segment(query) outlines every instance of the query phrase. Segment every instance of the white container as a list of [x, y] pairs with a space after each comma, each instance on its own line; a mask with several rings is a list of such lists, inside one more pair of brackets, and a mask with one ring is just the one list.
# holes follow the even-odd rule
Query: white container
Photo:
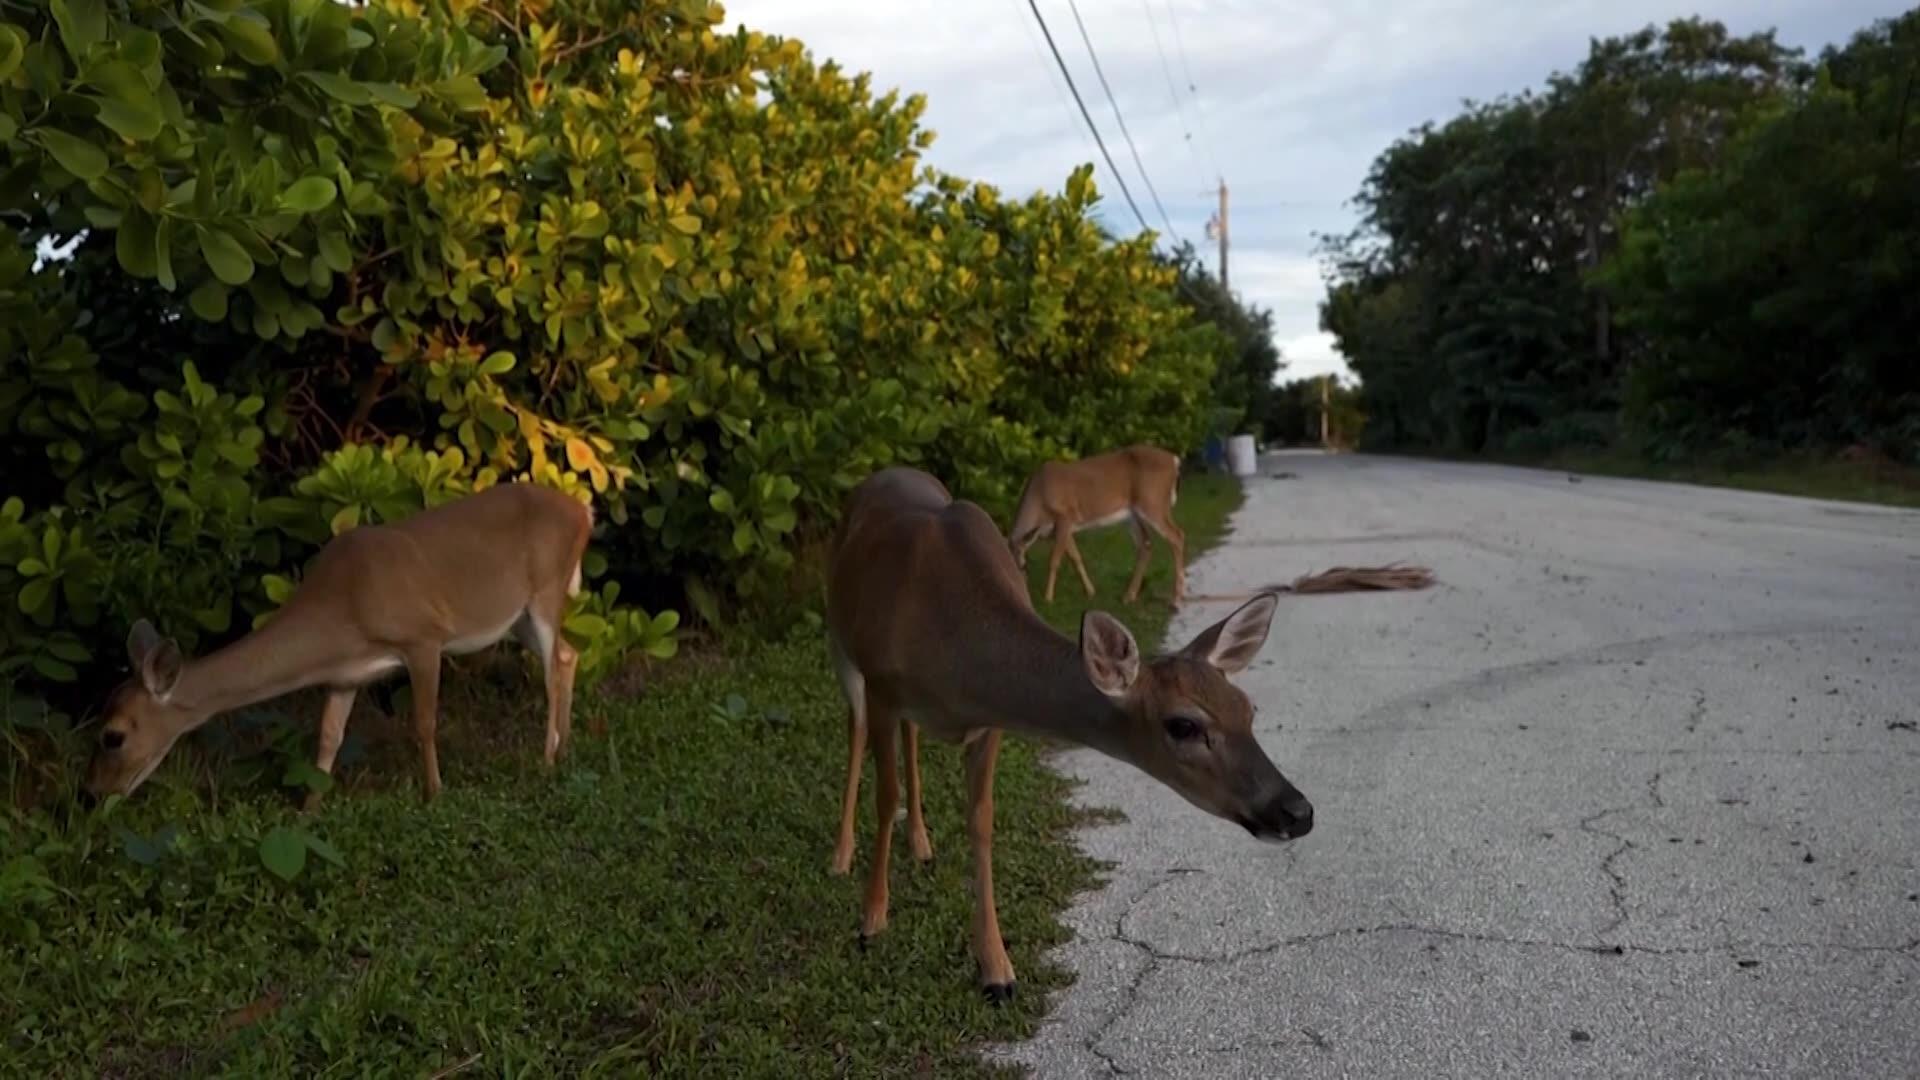
[[1237, 477], [1251, 477], [1257, 473], [1257, 462], [1254, 437], [1249, 434], [1232, 435], [1228, 440], [1227, 456], [1230, 472]]

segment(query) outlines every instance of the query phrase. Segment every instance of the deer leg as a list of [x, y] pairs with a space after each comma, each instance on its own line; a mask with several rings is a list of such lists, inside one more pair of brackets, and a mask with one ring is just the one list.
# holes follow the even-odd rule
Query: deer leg
[[1016, 981], [1014, 970], [1008, 957], [998, 923], [992, 876], [993, 777], [1001, 731], [990, 729], [979, 733], [966, 746], [966, 763], [969, 841], [972, 849], [974, 888], [973, 947], [983, 991], [991, 1002], [1002, 1003], [1013, 998]]
[[1071, 559], [1083, 584], [1087, 597], [1092, 598], [1096, 592], [1095, 587], [1073, 537], [1071, 530], [1064, 532], [1064, 543], [1067, 554]]
[[1142, 583], [1150, 562], [1152, 545], [1149, 533], [1138, 517], [1134, 516], [1129, 518], [1129, 531], [1134, 543], [1136, 554], [1135, 568], [1124, 597], [1125, 602], [1130, 604], [1137, 601]]
[[1045, 595], [1045, 601], [1050, 604], [1054, 602], [1055, 590], [1060, 564], [1065, 554], [1065, 545], [1071, 535], [1070, 531], [1056, 526], [1052, 539], [1048, 567], [1048, 572]]
[[441, 654], [437, 648], [423, 648], [410, 651], [404, 656], [412, 692], [415, 730], [422, 757], [424, 798], [430, 801], [440, 793], [442, 785], [437, 759], [437, 703], [440, 674]]
[[873, 744], [877, 775], [876, 792], [876, 829], [870, 873], [865, 895], [860, 937], [863, 944], [886, 929], [888, 910], [888, 868], [894, 817], [898, 801], [897, 755], [895, 735], [900, 719], [891, 713], [873, 708], [873, 702], [869, 698], [868, 707], [869, 731]]
[[1142, 519], [1168, 543], [1172, 554], [1174, 569], [1173, 602], [1177, 606], [1183, 601], [1185, 585], [1184, 566], [1184, 532], [1173, 520], [1169, 513], [1159, 517], [1147, 517]]
[[848, 731], [849, 753], [839, 828], [829, 873], [838, 876], [849, 873], [852, 861], [858, 796], [867, 738], [866, 709], [864, 678], [843, 655], [838, 647], [830, 642], [829, 648], [848, 703]]
[[[343, 740], [346, 724], [357, 694], [357, 688], [348, 687], [329, 690], [322, 709], [315, 766], [321, 773], [331, 776], [334, 763]], [[310, 790], [305, 797], [303, 807], [306, 811], [316, 810], [322, 795], [318, 790]]]
[[933, 854], [922, 811], [918, 726], [911, 721], [901, 720], [906, 777], [907, 820], [909, 847], [914, 858], [921, 863], [932, 861]]
[[516, 628], [516, 636], [543, 660], [543, 676], [548, 702], [548, 719], [544, 750], [545, 765], [553, 767], [570, 745], [572, 691], [578, 663], [578, 652], [567, 643], [561, 630], [568, 598], [563, 591], [555, 590], [535, 597]]
[[560, 745], [559, 752], [563, 756], [569, 751], [571, 738], [571, 708], [579, 655], [564, 639], [557, 636], [552, 669], [548, 677], [550, 692], [550, 710], [557, 720]]

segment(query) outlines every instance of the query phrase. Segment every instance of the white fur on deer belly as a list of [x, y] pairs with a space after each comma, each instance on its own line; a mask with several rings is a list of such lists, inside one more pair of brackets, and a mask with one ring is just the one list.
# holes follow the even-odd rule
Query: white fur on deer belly
[[461, 655], [481, 650], [495, 644], [506, 636], [522, 615], [517, 611], [514, 616], [494, 629], [449, 640], [443, 647], [443, 652], [452, 655]]
[[388, 654], [352, 664], [342, 668], [329, 683], [343, 687], [358, 687], [375, 681], [381, 676], [403, 667], [403, 661], [398, 655]]
[[1076, 532], [1109, 526], [1120, 523], [1128, 519], [1132, 514], [1131, 509], [1123, 509], [1103, 517], [1084, 521], [1074, 528]]

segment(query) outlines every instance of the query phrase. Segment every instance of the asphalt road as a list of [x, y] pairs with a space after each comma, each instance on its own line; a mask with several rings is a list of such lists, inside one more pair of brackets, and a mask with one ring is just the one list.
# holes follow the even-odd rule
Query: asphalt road
[[[1548, 472], [1370, 458], [1281, 455], [1261, 462], [1296, 479], [1255, 478], [1230, 540], [1192, 569], [1194, 592], [1231, 592], [1341, 563], [1422, 562], [1441, 582], [1424, 593], [1286, 598], [1258, 665], [1239, 679], [1258, 707], [1257, 732], [1284, 772], [1316, 802], [1316, 831], [1284, 848], [1260, 844], [1125, 768], [1085, 751], [1062, 756], [1089, 805], [1120, 807], [1128, 820], [1084, 833], [1087, 850], [1116, 864], [1108, 885], [1070, 912], [1078, 939], [1060, 955], [1080, 976], [1035, 1041], [993, 1051], [1046, 1077], [1913, 1077], [1920, 1076], [1920, 538], [1920, 513]], [[1230, 609], [1221, 603], [1190, 605], [1174, 628], [1180, 642]]]

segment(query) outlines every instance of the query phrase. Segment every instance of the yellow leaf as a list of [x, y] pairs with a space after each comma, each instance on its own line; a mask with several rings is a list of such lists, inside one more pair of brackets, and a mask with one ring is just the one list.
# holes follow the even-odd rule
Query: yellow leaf
[[599, 466], [591, 446], [584, 440], [571, 436], [566, 443], [567, 458], [571, 467], [577, 471], [585, 471]]

